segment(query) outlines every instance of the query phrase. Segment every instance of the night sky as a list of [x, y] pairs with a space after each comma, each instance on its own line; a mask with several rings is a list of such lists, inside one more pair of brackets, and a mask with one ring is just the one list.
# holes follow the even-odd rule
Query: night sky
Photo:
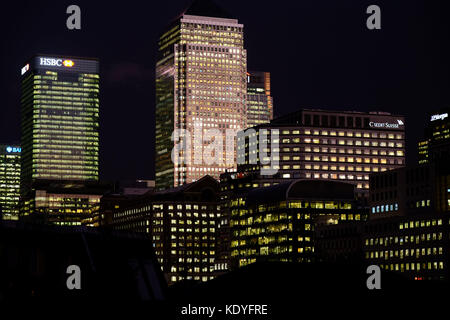
[[[272, 1], [214, 0], [245, 25], [245, 46], [248, 51], [248, 70], [271, 71], [275, 115], [281, 115], [305, 107], [328, 109], [365, 111], [379, 110], [406, 115], [407, 133], [407, 162], [416, 162], [416, 144], [428, 119], [427, 114], [432, 110], [450, 106], [450, 39], [448, 11], [444, 7], [444, 1], [388, 1], [284, 0]], [[101, 165], [101, 178], [109, 180], [144, 178], [153, 178], [154, 126], [155, 93], [154, 88], [155, 68], [158, 34], [189, 5], [190, 0], [168, 1], [77, 1], [10, 1], [1, 3], [0, 16], [1, 45], [0, 50], [0, 143], [20, 142], [20, 70], [25, 60], [36, 53], [99, 57], [101, 65]], [[382, 30], [371, 31], [366, 28], [366, 8], [372, 4], [380, 5], [382, 14]], [[66, 29], [66, 7], [72, 4], [80, 5], [82, 14], [81, 31]]]

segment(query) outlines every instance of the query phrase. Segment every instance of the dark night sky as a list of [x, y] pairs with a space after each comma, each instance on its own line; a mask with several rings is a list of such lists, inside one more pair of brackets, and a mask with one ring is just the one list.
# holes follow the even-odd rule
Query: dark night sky
[[[416, 161], [415, 145], [423, 130], [429, 111], [450, 105], [449, 20], [444, 1], [405, 0], [387, 1], [285, 0], [271, 1], [215, 0], [224, 8], [245, 24], [245, 46], [248, 52], [248, 69], [271, 71], [275, 111], [276, 116], [304, 107], [367, 111], [380, 110], [406, 115], [408, 161]], [[154, 125], [154, 70], [158, 36], [165, 26], [189, 4], [190, 0], [168, 1], [76, 1], [10, 1], [2, 4], [0, 18], [1, 49], [0, 54], [0, 142], [20, 141], [19, 82], [20, 69], [27, 58], [36, 53], [99, 57], [101, 64], [101, 177], [109, 180], [153, 177]], [[71, 4], [80, 5], [82, 13], [82, 31], [69, 31], [66, 27], [66, 7]], [[372, 4], [380, 5], [382, 12], [382, 30], [371, 31], [366, 28], [366, 8]]]

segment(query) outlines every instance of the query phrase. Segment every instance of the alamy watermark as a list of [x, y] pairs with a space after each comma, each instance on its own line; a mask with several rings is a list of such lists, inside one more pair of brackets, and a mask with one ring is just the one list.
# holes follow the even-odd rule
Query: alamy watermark
[[[242, 131], [238, 129], [230, 129], [222, 130], [215, 128], [204, 128], [202, 121], [195, 121], [193, 130], [183, 129], [177, 129], [173, 131], [171, 139], [175, 144], [171, 154], [172, 162], [177, 165], [206, 165], [204, 166], [219, 165], [234, 166], [235, 162], [239, 165], [244, 164], [261, 164], [260, 174], [264, 175], [273, 175], [278, 172], [279, 164], [279, 129], [258, 129], [258, 131], [252, 128]], [[246, 152], [248, 156], [248, 162], [246, 162]]]

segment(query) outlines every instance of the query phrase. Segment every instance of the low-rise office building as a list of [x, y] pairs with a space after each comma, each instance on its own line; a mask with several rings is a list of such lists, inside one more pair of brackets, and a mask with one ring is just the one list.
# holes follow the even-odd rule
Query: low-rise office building
[[362, 242], [365, 260], [370, 264], [375, 264], [386, 270], [400, 272], [410, 279], [419, 280], [449, 280], [448, 266], [449, 260], [449, 233], [450, 217], [447, 215], [429, 213], [422, 215], [389, 218], [370, 221], [364, 228], [364, 232], [362, 238]]
[[442, 159], [423, 164], [408, 166], [384, 172], [377, 173], [370, 175], [370, 191], [369, 204], [371, 212], [371, 218], [381, 218], [399, 215], [401, 216], [419, 214], [427, 212], [444, 213], [450, 211], [450, 168], [448, 164], [449, 159]]
[[323, 224], [336, 224], [346, 221], [358, 221], [366, 219], [367, 213], [365, 209], [361, 207], [355, 197], [353, 184], [333, 181], [319, 180], [295, 180], [268, 187], [251, 189], [230, 199], [229, 213], [230, 221], [229, 225], [231, 242], [230, 251], [230, 262], [232, 268], [244, 266], [259, 261], [306, 262], [316, 261], [314, 231], [316, 226]]
[[99, 211], [100, 207], [100, 199], [108, 190], [110, 186], [106, 184], [101, 184], [97, 182], [83, 182], [53, 181], [40, 180], [34, 183], [34, 189], [28, 193], [27, 199], [22, 202], [21, 207], [22, 212], [20, 218], [24, 221], [31, 221], [35, 223], [51, 224], [69, 226], [91, 225]]
[[151, 238], [153, 247], [165, 276], [170, 284], [183, 280], [207, 281], [213, 278], [216, 252], [216, 240], [217, 225], [220, 218], [219, 191], [219, 184], [213, 177], [206, 176], [198, 181], [175, 188], [147, 194], [132, 200], [130, 204], [123, 203], [121, 208], [113, 211], [112, 220], [110, 227], [117, 230], [145, 233]]
[[[369, 174], [377, 172], [381, 172], [400, 167], [405, 165], [405, 117], [384, 112], [373, 112], [335, 111], [308, 109], [303, 109], [297, 112], [272, 120], [269, 124], [263, 124], [246, 130], [238, 135], [238, 172], [260, 174], [259, 181], [263, 185], [283, 182], [290, 179], [322, 179], [353, 183], [356, 187], [357, 196], [366, 201], [369, 190]], [[262, 173], [261, 169], [273, 169], [273, 174]], [[265, 139], [262, 134], [263, 129], [268, 130], [269, 136]]]

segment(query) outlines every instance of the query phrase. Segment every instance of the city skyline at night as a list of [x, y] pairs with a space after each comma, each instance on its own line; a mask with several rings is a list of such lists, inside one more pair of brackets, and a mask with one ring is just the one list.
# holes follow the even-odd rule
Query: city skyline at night
[[[46, 0], [5, 4], [8, 14], [0, 22], [3, 46], [0, 50], [0, 269], [0, 300], [64, 300], [122, 306], [131, 301], [163, 302], [164, 319], [232, 319], [237, 318], [280, 319], [280, 310], [294, 311], [282, 319], [297, 319], [309, 307], [318, 315], [325, 308], [334, 311], [363, 299], [366, 306], [410, 294], [419, 297], [450, 287], [450, 66], [449, 23], [443, 1], [412, 0], [406, 6], [387, 0], [345, 3], [332, 0], [307, 0], [297, 1], [183, 0], [100, 4], [83, 0], [71, 5]], [[310, 300], [320, 303], [320, 308], [311, 308]], [[150, 317], [159, 319], [150, 305]]]
[[[441, 48], [439, 39], [446, 37], [446, 29], [436, 28], [443, 20], [435, 6], [419, 1], [401, 9], [390, 3], [379, 3], [387, 10], [382, 21], [391, 28], [370, 33], [362, 22], [366, 6], [362, 3], [357, 6], [348, 7], [328, 1], [320, 1], [321, 5], [309, 2], [274, 4], [267, 9], [238, 1], [217, 2], [246, 26], [244, 41], [248, 50], [248, 69], [270, 71], [272, 95], [276, 103], [274, 118], [303, 108], [368, 111], [377, 110], [405, 114], [407, 122], [407, 161], [415, 162], [417, 143], [422, 134], [422, 129], [429, 110], [437, 110], [450, 104], [446, 94], [448, 62], [445, 58], [446, 47]], [[154, 130], [155, 70], [158, 36], [175, 15], [189, 6], [190, 0], [182, 0], [169, 4], [158, 4], [157, 11], [149, 4], [139, 4], [148, 10], [137, 11], [132, 5], [123, 11], [113, 6], [108, 9], [108, 14], [113, 18], [137, 16], [122, 23], [103, 25], [96, 19], [104, 9], [82, 1], [78, 4], [89, 14], [83, 17], [83, 27], [78, 33], [69, 31], [54, 18], [38, 22], [33, 15], [42, 11], [43, 7], [31, 3], [21, 28], [9, 29], [16, 24], [4, 22], [4, 38], [10, 49], [2, 52], [1, 96], [5, 98], [0, 115], [0, 133], [6, 141], [19, 142], [20, 96], [20, 70], [27, 58], [35, 52], [44, 52], [80, 56], [95, 56], [101, 60], [102, 88], [100, 99], [104, 105], [100, 127], [100, 139], [103, 147], [100, 153], [101, 170], [99, 174], [102, 179], [121, 179], [154, 178], [153, 166], [155, 145], [152, 136]], [[61, 4], [45, 8], [47, 14], [55, 16], [66, 8]], [[293, 20], [298, 24], [295, 33], [286, 33]], [[422, 12], [430, 12], [427, 20], [414, 20]], [[139, 151], [140, 157], [130, 157], [123, 150]], [[294, 43], [294, 50], [279, 50], [287, 43]], [[19, 11], [12, 2], [10, 18]], [[143, 12], [149, 12], [151, 19], [142, 19]], [[433, 61], [427, 68], [421, 67], [424, 61]], [[24, 39], [19, 47], [14, 38]], [[116, 46], [119, 38], [124, 46]], [[274, 39], [269, 46], [267, 39]], [[141, 41], [144, 33], [147, 40]], [[322, 10], [330, 6], [333, 10]], [[57, 47], [53, 39], [58, 39]], [[270, 25], [265, 21], [274, 21]]]

